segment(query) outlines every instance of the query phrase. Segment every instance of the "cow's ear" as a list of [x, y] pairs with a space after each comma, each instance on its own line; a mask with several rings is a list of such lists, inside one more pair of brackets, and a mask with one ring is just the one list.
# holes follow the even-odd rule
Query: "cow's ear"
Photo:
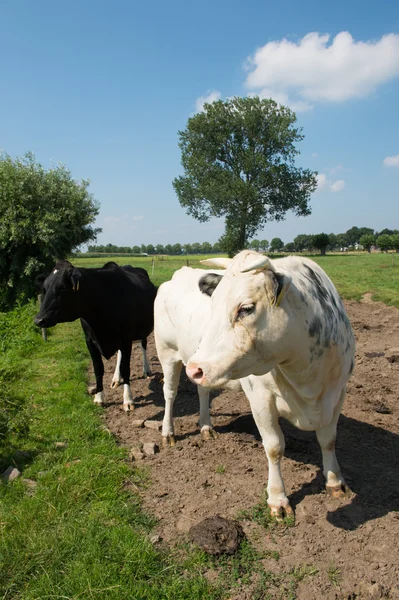
[[208, 273], [202, 277], [199, 281], [199, 288], [201, 292], [209, 296], [211, 296], [222, 278], [222, 276], [214, 273]]
[[283, 299], [291, 283], [291, 277], [287, 275], [279, 273], [273, 270], [268, 270], [265, 274], [266, 278], [265, 287], [266, 293], [268, 297], [271, 306], [279, 306]]
[[55, 267], [58, 270], [64, 269], [67, 271], [72, 271], [73, 267], [73, 265], [67, 260], [57, 260]]
[[80, 270], [76, 267], [72, 267], [71, 279], [73, 292], [74, 291], [78, 291], [80, 286], [81, 274]]
[[43, 291], [44, 282], [47, 276], [45, 274], [41, 274], [37, 276], [35, 280], [35, 285], [38, 291]]

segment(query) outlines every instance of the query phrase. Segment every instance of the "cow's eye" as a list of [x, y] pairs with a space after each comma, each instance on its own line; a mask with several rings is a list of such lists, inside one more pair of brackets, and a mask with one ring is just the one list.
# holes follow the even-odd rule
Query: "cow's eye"
[[250, 303], [252, 304], [245, 304], [240, 306], [237, 312], [237, 319], [241, 319], [253, 313], [255, 309], [255, 304]]

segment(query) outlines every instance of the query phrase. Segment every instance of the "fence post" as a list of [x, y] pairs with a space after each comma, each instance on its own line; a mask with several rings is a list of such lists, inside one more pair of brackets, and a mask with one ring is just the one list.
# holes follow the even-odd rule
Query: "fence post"
[[186, 259], [186, 264], [187, 268], [189, 265], [189, 261], [190, 260]]
[[152, 277], [154, 274], [154, 270], [155, 260], [153, 256], [152, 261]]

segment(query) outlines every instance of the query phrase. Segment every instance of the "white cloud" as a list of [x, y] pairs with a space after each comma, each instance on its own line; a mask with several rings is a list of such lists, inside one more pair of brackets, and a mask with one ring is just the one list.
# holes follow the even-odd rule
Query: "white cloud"
[[339, 192], [343, 190], [345, 186], [345, 181], [343, 180], [336, 180], [331, 184], [329, 189], [333, 192]]
[[305, 112], [312, 109], [314, 107], [307, 102], [304, 102], [300, 100], [295, 101], [288, 97], [288, 95], [286, 92], [273, 90], [271, 89], [265, 88], [260, 91], [257, 95], [261, 98], [271, 98], [278, 103], [289, 107], [295, 112]]
[[326, 190], [333, 192], [339, 192], [343, 190], [345, 186], [345, 180], [334, 180], [336, 181], [329, 180], [325, 174], [317, 174], [317, 191], [321, 191]]
[[213, 90], [215, 91], [210, 92], [206, 95], [197, 98], [196, 103], [196, 111], [200, 113], [203, 109], [205, 103], [211, 103], [221, 99], [221, 94], [219, 91]]
[[312, 153], [311, 157], [313, 158], [317, 158], [318, 156], [318, 154], [316, 153]]
[[142, 220], [145, 218], [142, 216], [133, 216], [130, 218], [134, 221]]
[[297, 43], [284, 39], [267, 43], [256, 51], [247, 61], [247, 69], [250, 71], [245, 82], [248, 89], [264, 97], [268, 95], [279, 101], [285, 100], [293, 109], [295, 105], [297, 111], [309, 110], [312, 106], [311, 102], [324, 101], [338, 102], [367, 96], [379, 86], [399, 75], [399, 34], [389, 34], [376, 41], [355, 41], [348, 32], [343, 31], [336, 35], [329, 45], [330, 36], [314, 32], [308, 34]]
[[385, 158], [383, 162], [386, 167], [399, 167], [399, 154], [395, 156], [389, 156]]

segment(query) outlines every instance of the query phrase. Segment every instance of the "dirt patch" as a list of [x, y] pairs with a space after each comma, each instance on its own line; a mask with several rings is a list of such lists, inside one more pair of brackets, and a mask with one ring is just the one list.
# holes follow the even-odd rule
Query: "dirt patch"
[[[344, 477], [355, 494], [344, 500], [333, 499], [324, 492], [320, 450], [314, 434], [300, 431], [283, 420], [282, 426], [286, 439], [286, 450], [282, 470], [288, 496], [296, 514], [295, 527], [267, 530], [250, 521], [242, 521], [245, 535], [258, 550], [278, 551], [279, 561], [271, 560], [270, 568], [276, 575], [307, 564], [311, 573], [299, 583], [296, 593], [298, 599], [399, 598], [399, 363], [394, 359], [399, 353], [399, 310], [379, 303], [364, 302], [345, 302], [357, 339], [356, 367], [348, 387], [348, 393], [338, 428], [337, 453]], [[150, 485], [142, 494], [144, 507], [160, 520], [156, 531], [166, 543], [174, 544], [188, 539], [189, 528], [204, 519], [218, 514], [227, 518], [236, 518], [240, 511], [249, 509], [261, 500], [267, 477], [267, 463], [263, 448], [244, 393], [225, 391], [213, 393], [212, 418], [218, 437], [205, 442], [200, 439], [198, 423], [198, 399], [195, 387], [183, 374], [175, 406], [176, 446], [139, 460], [136, 464], [150, 466]], [[160, 446], [161, 432], [131, 426], [134, 419], [162, 420], [164, 407], [160, 368], [152, 336], [149, 342], [149, 356], [154, 376], [144, 380], [137, 375], [142, 372], [140, 349], [134, 349], [132, 360], [132, 385], [136, 408], [131, 415], [122, 411], [122, 389], [109, 390], [115, 360], [106, 364], [105, 419], [108, 427], [127, 448], [154, 441]], [[251, 598], [250, 593], [244, 589], [233, 598]]]

